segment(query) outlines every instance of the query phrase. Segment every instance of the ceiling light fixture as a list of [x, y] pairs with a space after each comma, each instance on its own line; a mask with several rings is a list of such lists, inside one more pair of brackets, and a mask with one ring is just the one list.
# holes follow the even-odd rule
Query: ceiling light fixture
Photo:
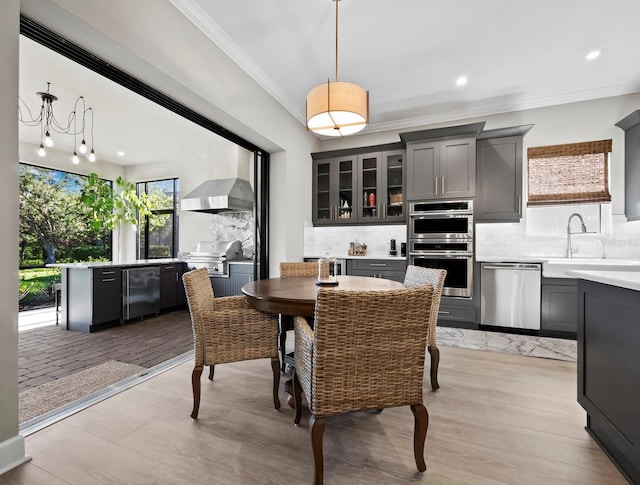
[[590, 51], [586, 56], [585, 55], [586, 60], [594, 60], [598, 58], [602, 53], [603, 52], [602, 49], [598, 49]]
[[332, 0], [336, 3], [335, 16], [336, 27], [335, 44], [335, 82], [329, 80], [325, 83], [315, 87], [308, 93], [306, 101], [306, 111], [307, 129], [321, 135], [330, 136], [345, 136], [357, 133], [363, 129], [368, 122], [369, 109], [368, 92], [358, 85], [351, 83], [338, 81], [338, 4], [340, 0]]
[[[90, 114], [90, 133], [91, 149], [88, 158], [93, 163], [96, 159], [93, 144], [93, 108], [86, 108], [84, 97], [80, 96], [75, 100], [74, 108], [67, 117], [67, 125], [61, 125], [53, 112], [53, 102], [59, 99], [50, 92], [50, 83], [47, 81], [47, 91], [35, 93], [41, 98], [42, 102], [38, 116], [33, 117], [27, 105], [21, 97], [19, 97], [19, 121], [28, 126], [40, 126], [40, 145], [37, 153], [41, 157], [46, 157], [45, 147], [54, 147], [54, 142], [50, 132], [74, 136], [74, 148], [72, 162], [77, 165], [80, 161], [77, 153], [86, 154], [88, 150], [86, 142], [87, 120], [87, 115]], [[77, 148], [75, 141], [78, 135], [82, 135], [82, 142]], [[28, 116], [24, 117], [23, 108]]]
[[463, 86], [467, 84], [468, 80], [469, 79], [465, 76], [461, 76], [456, 79], [456, 85], [459, 86]]

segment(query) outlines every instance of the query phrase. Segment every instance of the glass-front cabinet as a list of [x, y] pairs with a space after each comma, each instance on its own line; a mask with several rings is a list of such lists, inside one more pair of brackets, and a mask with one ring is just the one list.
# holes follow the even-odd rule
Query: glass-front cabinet
[[314, 225], [403, 223], [407, 220], [404, 191], [406, 174], [405, 150], [393, 150], [354, 155], [337, 158], [314, 160], [314, 170], [313, 221]]
[[356, 170], [357, 156], [348, 156], [339, 158], [314, 161], [313, 171], [314, 181], [313, 208], [313, 223], [318, 225], [329, 224], [339, 224], [352, 223], [356, 182]]

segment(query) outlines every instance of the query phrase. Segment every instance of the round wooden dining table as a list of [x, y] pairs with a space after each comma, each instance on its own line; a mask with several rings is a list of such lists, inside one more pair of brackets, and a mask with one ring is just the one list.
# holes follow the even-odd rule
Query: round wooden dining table
[[[241, 290], [250, 306], [254, 308], [265, 312], [293, 316], [303, 316], [308, 317], [313, 316], [317, 292], [321, 285], [316, 285], [316, 277], [310, 276], [308, 277], [292, 277], [264, 279], [251, 282], [243, 286]], [[345, 276], [337, 276], [338, 285], [327, 287], [348, 290], [388, 290], [404, 288], [404, 284], [391, 280], [360, 276]]]

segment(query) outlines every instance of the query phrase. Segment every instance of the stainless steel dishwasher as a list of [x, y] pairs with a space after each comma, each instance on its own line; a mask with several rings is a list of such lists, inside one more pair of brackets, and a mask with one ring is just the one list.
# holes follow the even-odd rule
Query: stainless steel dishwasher
[[541, 284], [541, 264], [529, 263], [482, 263], [481, 268], [481, 325], [538, 330], [540, 329]]

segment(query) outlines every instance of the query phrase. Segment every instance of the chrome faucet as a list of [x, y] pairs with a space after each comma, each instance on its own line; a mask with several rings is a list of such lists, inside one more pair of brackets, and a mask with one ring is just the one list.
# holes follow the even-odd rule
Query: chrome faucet
[[579, 213], [573, 213], [569, 218], [567, 226], [567, 258], [572, 258], [571, 239], [572, 232], [570, 226], [572, 218], [576, 215], [579, 219], [581, 224], [581, 233], [586, 233], [587, 231], [584, 221], [582, 217]]

